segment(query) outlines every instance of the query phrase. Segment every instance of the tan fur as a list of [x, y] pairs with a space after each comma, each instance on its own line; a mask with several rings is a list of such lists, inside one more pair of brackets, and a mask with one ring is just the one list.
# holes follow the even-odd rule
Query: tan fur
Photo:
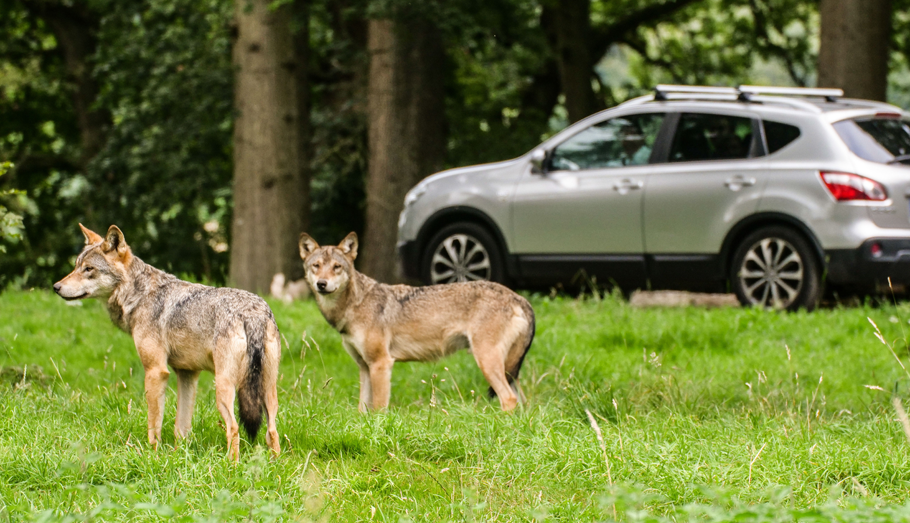
[[[465, 348], [470, 348], [481, 371], [499, 398], [503, 411], [513, 410], [518, 402], [517, 370], [533, 338], [534, 324], [533, 310], [527, 300], [501, 285], [490, 282], [471, 282], [421, 287], [382, 284], [356, 271], [354, 265], [358, 246], [356, 234], [351, 233], [337, 246], [321, 247], [305, 232], [300, 239], [300, 251], [309, 285], [324, 317], [342, 336], [343, 346], [360, 368], [360, 410], [386, 408], [389, 402], [391, 370], [396, 361], [433, 361]], [[508, 372], [513, 372], [514, 381], [510, 387]]]
[[250, 355], [245, 322], [256, 321], [262, 334], [261, 369], [264, 409], [267, 415], [267, 443], [275, 454], [281, 453], [276, 425], [277, 403], [277, 371], [280, 355], [280, 336], [269, 308], [257, 295], [234, 289], [218, 289], [185, 282], [146, 264], [134, 256], [118, 228], [112, 225], [105, 238], [80, 225], [87, 242], [74, 270], [53, 287], [65, 299], [99, 298], [104, 302], [113, 322], [132, 336], [145, 373], [145, 393], [148, 406], [148, 441], [155, 449], [160, 444], [167, 383], [172, 369], [178, 378], [178, 392], [175, 434], [179, 440], [190, 433], [198, 380], [201, 370], [215, 373], [216, 403], [225, 425], [228, 453], [236, 461], [239, 457], [239, 425], [234, 415], [235, 394], [247, 385]]

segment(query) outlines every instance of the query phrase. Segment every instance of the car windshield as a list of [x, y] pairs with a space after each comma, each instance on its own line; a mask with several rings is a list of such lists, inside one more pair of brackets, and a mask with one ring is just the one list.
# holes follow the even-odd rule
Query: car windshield
[[863, 159], [879, 163], [897, 163], [910, 164], [910, 121], [896, 118], [858, 118], [837, 122], [833, 124], [836, 131], [853, 153]]

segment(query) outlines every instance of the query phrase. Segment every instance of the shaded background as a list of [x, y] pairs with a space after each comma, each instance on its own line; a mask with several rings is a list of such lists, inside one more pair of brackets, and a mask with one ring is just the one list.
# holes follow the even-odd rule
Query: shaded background
[[46, 286], [69, 272], [82, 241], [77, 222], [103, 232], [111, 222], [120, 225], [136, 254], [154, 265], [187, 277], [263, 291], [276, 271], [302, 276], [295, 240], [302, 229], [326, 243], [338, 241], [351, 229], [361, 234], [362, 270], [382, 280], [394, 281], [395, 227], [404, 193], [420, 179], [440, 169], [515, 157], [581, 117], [647, 92], [657, 83], [736, 85], [741, 83], [842, 87], [848, 96], [881, 99], [910, 108], [910, 0], [560, 0], [373, 1], [369, 0], [148, 0], [129, 2], [106, 0], [0, 0], [0, 160], [15, 165], [0, 180], [0, 191], [16, 187], [26, 194], [0, 196], [1, 205], [22, 216], [24, 227], [0, 225], [5, 251], [0, 253], [0, 288]]

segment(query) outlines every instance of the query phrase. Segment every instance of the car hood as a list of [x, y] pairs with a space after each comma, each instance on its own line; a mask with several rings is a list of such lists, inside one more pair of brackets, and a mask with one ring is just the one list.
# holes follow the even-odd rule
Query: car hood
[[502, 161], [450, 169], [433, 174], [423, 179], [418, 185], [418, 187], [424, 187], [435, 182], [453, 177], [462, 176], [468, 177], [488, 174], [494, 172], [512, 168], [521, 163], [523, 157]]

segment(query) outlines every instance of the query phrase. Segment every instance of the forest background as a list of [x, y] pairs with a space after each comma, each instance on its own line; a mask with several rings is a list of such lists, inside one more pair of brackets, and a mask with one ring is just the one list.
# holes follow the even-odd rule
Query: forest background
[[154, 265], [185, 276], [264, 292], [274, 272], [302, 276], [295, 240], [303, 230], [329, 244], [353, 229], [363, 236], [361, 270], [384, 281], [395, 281], [395, 225], [405, 192], [420, 179], [441, 169], [516, 157], [575, 120], [651, 90], [656, 83], [727, 85], [749, 84], [842, 87], [848, 96], [885, 100], [910, 109], [910, 0], [273, 0], [0, 0], [0, 288], [46, 286], [68, 273], [82, 242], [76, 222], [103, 231], [112, 223], [119, 225], [136, 253]]

